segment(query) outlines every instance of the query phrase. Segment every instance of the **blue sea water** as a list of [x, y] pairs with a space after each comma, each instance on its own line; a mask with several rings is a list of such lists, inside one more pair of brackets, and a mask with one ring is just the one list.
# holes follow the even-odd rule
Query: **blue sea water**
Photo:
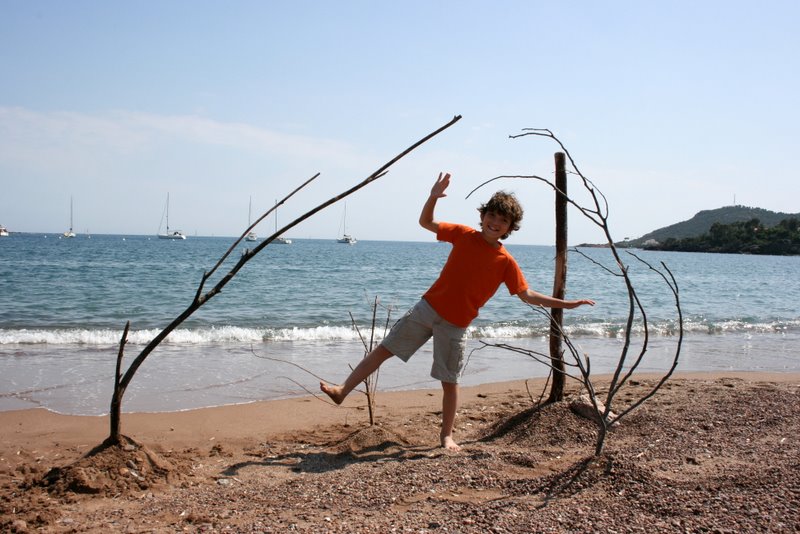
[[[450, 249], [445, 243], [359, 241], [354, 247], [325, 240], [294, 239], [291, 245], [270, 245], [254, 258], [213, 298], [168, 337], [144, 363], [126, 393], [124, 411], [169, 411], [290, 396], [316, 389], [317, 379], [300, 367], [332, 381], [340, 381], [365, 352], [358, 332], [369, 338], [374, 298], [379, 298], [376, 335], [414, 304], [436, 277]], [[131, 321], [126, 363], [192, 302], [202, 277], [234, 242], [234, 238], [190, 237], [184, 241], [168, 241], [146, 236], [95, 235], [64, 239], [56, 235], [14, 234], [0, 239], [0, 411], [41, 406], [63, 413], [98, 414], [107, 413], [119, 341], [126, 321]], [[655, 268], [667, 264], [678, 284], [686, 334], [679, 370], [738, 370], [799, 371], [798, 346], [800, 331], [800, 257], [728, 255], [634, 251]], [[608, 249], [582, 249], [569, 255], [568, 298], [593, 298], [598, 305], [565, 311], [566, 332], [591, 359], [594, 372], [610, 372], [619, 357], [629, 305], [623, 281], [597, 265], [614, 266]], [[548, 318], [508, 294], [502, 286], [470, 328], [470, 359], [464, 377], [465, 385], [547, 375], [547, 368], [529, 357], [494, 348], [484, 348], [483, 342], [512, 344], [547, 354]], [[677, 328], [675, 298], [656, 272], [623, 250], [623, 257], [648, 318], [650, 341], [642, 370], [655, 371], [667, 368], [675, 351]], [[386, 390], [437, 386], [429, 376], [430, 346], [426, 346], [407, 364], [392, 360], [383, 367], [378, 388]], [[548, 294], [553, 285], [554, 248], [512, 244], [507, 245], [535, 289]], [[222, 278], [250, 244], [241, 243], [205, 286], [207, 291]], [[633, 330], [639, 343], [644, 332], [638, 320]]]

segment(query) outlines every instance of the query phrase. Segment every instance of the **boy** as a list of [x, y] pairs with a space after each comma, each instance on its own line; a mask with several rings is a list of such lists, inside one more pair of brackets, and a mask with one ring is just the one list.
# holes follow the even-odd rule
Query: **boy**
[[461, 449], [452, 436], [458, 401], [458, 379], [463, 367], [467, 328], [482, 307], [496, 291], [501, 283], [505, 283], [511, 294], [532, 305], [571, 309], [581, 305], [594, 305], [594, 301], [588, 299], [567, 301], [540, 294], [530, 289], [517, 263], [500, 242], [518, 228], [524, 212], [514, 196], [503, 192], [498, 192], [485, 204], [480, 207], [480, 231], [461, 225], [435, 221], [434, 210], [438, 199], [446, 196], [445, 192], [450, 182], [450, 173], [440, 173], [422, 210], [419, 220], [420, 226], [437, 234], [437, 240], [451, 242], [453, 247], [439, 277], [416, 305], [396, 323], [382, 342], [361, 361], [340, 387], [320, 381], [320, 389], [337, 404], [341, 404], [348, 394], [391, 356], [396, 355], [406, 362], [430, 337], [434, 338], [432, 376], [441, 381], [443, 392], [442, 424], [440, 438], [442, 447], [456, 451]]

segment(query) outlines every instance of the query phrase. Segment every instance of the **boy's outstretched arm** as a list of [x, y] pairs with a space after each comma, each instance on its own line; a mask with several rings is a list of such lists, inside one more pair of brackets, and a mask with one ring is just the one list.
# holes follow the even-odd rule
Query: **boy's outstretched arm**
[[557, 308], [572, 309], [582, 305], [588, 305], [593, 306], [596, 302], [590, 299], [570, 300], [565, 300], [559, 299], [539, 293], [530, 289], [527, 289], [517, 294], [518, 297], [525, 302], [532, 305], [538, 305], [550, 308]]
[[434, 212], [436, 203], [438, 199], [446, 196], [445, 191], [449, 185], [450, 181], [450, 174], [440, 172], [437, 180], [431, 189], [430, 194], [423, 207], [420, 215], [419, 222], [422, 227], [435, 233], [438, 232], [438, 223], [434, 218]]

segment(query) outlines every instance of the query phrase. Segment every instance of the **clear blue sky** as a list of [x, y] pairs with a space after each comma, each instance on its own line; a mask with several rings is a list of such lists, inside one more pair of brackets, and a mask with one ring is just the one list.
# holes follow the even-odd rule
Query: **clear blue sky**
[[[465, 194], [484, 180], [502, 174], [550, 174], [555, 144], [544, 139], [508, 139], [525, 127], [550, 128], [564, 141], [581, 168], [606, 195], [611, 207], [610, 225], [615, 238], [634, 237], [693, 216], [698, 211], [736, 203], [785, 212], [800, 212], [800, 67], [800, 1], [547, 2], [539, 1], [227, 1], [54, 1], [0, 0], [0, 222], [12, 231], [61, 232], [68, 228], [70, 196], [74, 198], [74, 225], [77, 232], [156, 234], [169, 191], [171, 226], [202, 235], [235, 235], [246, 228], [249, 198], [260, 213], [316, 171], [322, 176], [279, 213], [281, 223], [356, 183], [407, 146], [460, 113], [463, 120], [394, 167], [388, 175], [347, 200], [348, 231], [360, 239], [432, 240], [415, 222], [433, 180], [441, 169], [454, 174], [449, 196], [438, 203], [439, 219], [475, 224], [477, 204], [499, 187], [516, 192], [527, 210], [522, 229], [508, 243], [553, 244], [552, 191], [538, 183], [514, 181], [488, 187], [466, 201]], [[344, 207], [339, 203], [289, 233], [290, 237], [336, 238]], [[570, 243], [601, 242], [603, 237], [574, 211], [570, 212]], [[264, 236], [274, 227], [271, 219], [257, 231]]]

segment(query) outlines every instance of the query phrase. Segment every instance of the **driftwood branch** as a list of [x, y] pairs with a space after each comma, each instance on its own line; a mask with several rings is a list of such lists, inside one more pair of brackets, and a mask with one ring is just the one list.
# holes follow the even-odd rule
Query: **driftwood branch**
[[[595, 454], [601, 454], [608, 427], [619, 421], [655, 394], [671, 376], [678, 364], [683, 340], [683, 319], [678, 285], [672, 273], [665, 264], [661, 264], [663, 271], [654, 267], [642, 258], [630, 253], [635, 258], [660, 276], [673, 294], [678, 320], [679, 333], [671, 366], [653, 388], [615, 415], [611, 408], [616, 396], [643, 361], [649, 346], [649, 324], [646, 311], [631, 280], [628, 267], [622, 260], [610, 232], [608, 221], [609, 207], [606, 197], [600, 192], [592, 181], [585, 177], [564, 145], [550, 130], [529, 128], [511, 138], [530, 136], [546, 137], [556, 141], [569, 160], [574, 172], [580, 179], [584, 188], [589, 194], [593, 205], [588, 207], [581, 204], [569, 196], [548, 179], [535, 175], [505, 175], [489, 179], [471, 191], [468, 196], [489, 183], [502, 179], [526, 179], [540, 181], [566, 197], [567, 201], [601, 229], [606, 239], [607, 247], [616, 263], [616, 269], [611, 269], [590, 258], [577, 249], [572, 249], [600, 267], [607, 273], [622, 279], [627, 291], [628, 305], [623, 346], [613, 374], [604, 405], [601, 409], [591, 377], [591, 362], [588, 355], [582, 354], [562, 330], [563, 341], [572, 359], [567, 365], [578, 370], [578, 374], [565, 373], [568, 377], [577, 380], [587, 391], [595, 412], [599, 430]], [[638, 315], [643, 328], [640, 351], [629, 366], [628, 361], [631, 348], [633, 327]], [[529, 356], [553, 369], [549, 356], [533, 351], [500, 344], [484, 344], [488, 346], [494, 346]]]
[[[318, 174], [306, 181], [260, 217], [257, 222], [250, 226], [213, 267], [210, 271], [204, 273], [194, 297], [187, 308], [152, 339], [132, 362], [124, 374], [116, 382], [111, 404], [111, 426], [109, 440], [119, 444], [121, 437], [121, 413], [122, 399], [125, 391], [138, 369], [155, 348], [174, 330], [204, 304], [220, 292], [244, 265], [279, 236], [322, 210], [377, 180], [386, 174], [392, 165], [435, 136], [447, 129], [460, 120], [461, 116], [457, 115], [447, 123], [417, 141], [388, 161], [362, 181], [315, 207], [263, 240], [260, 244], [242, 255], [234, 266], [207, 292], [203, 293], [206, 282], [232, 252], [247, 232], [298, 191], [316, 178]], [[118, 359], [122, 360], [122, 348]]]
[[[122, 362], [124, 355], [124, 348], [126, 344], [131, 322], [127, 321], [120, 340], [115, 369], [114, 386], [112, 397], [110, 413], [110, 426], [112, 431], [106, 441], [107, 444], [119, 443], [121, 436], [119, 429], [121, 425], [121, 406], [124, 389], [121, 384], [121, 372]], [[113, 429], [118, 429], [115, 436]]]

